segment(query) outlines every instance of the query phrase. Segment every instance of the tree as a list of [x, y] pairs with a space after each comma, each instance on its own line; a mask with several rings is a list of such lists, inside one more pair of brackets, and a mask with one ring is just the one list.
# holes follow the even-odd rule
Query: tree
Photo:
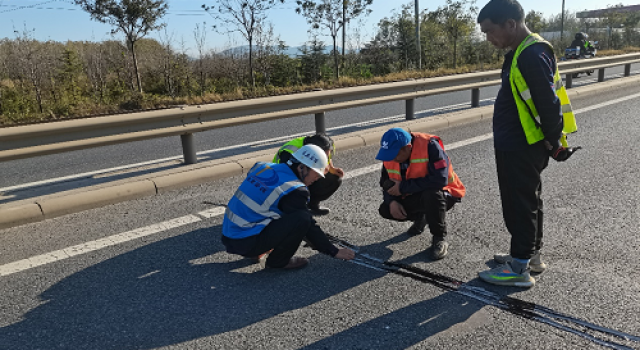
[[196, 22], [196, 27], [194, 30], [194, 40], [195, 38], [198, 54], [198, 71], [200, 90], [200, 96], [204, 95], [205, 90], [206, 80], [205, 72], [203, 66], [204, 62], [206, 38], [206, 32], [205, 28], [206, 26], [206, 22], [203, 22], [201, 27]]
[[[284, 3], [284, 0], [218, 0], [218, 6], [210, 6], [202, 5], [202, 8], [209, 13], [212, 18], [223, 23], [231, 26], [232, 30], [226, 30], [227, 33], [234, 32], [239, 32], [246, 39], [249, 44], [249, 67], [251, 78], [251, 84], [255, 88], [255, 78], [253, 62], [253, 48], [256, 32], [262, 25], [266, 19], [268, 11], [274, 7], [279, 3]], [[219, 28], [215, 24], [214, 29]], [[224, 28], [230, 28], [225, 25]]]
[[325, 49], [325, 44], [316, 37], [314, 36], [309, 44], [300, 49], [300, 72], [302, 75], [303, 83], [315, 83], [321, 79], [322, 79], [321, 73], [321, 69], [327, 60], [327, 55], [324, 53]]
[[112, 34], [121, 32], [125, 35], [128, 48], [132, 56], [138, 90], [142, 95], [143, 91], [136, 55], [135, 45], [137, 41], [144, 37], [150, 32], [163, 28], [165, 23], [158, 24], [158, 22], [166, 13], [168, 6], [164, 0], [73, 0], [76, 4], [81, 6], [84, 10], [90, 14], [92, 19], [114, 26], [112, 30]]
[[372, 0], [316, 0], [296, 0], [297, 5], [296, 12], [303, 15], [314, 29], [324, 28], [332, 38], [333, 42], [334, 72], [334, 76], [337, 81], [339, 75], [339, 71], [337, 37], [340, 31], [348, 20], [357, 17], [362, 14], [371, 12], [366, 8], [372, 4]]
[[537, 33], [541, 32], [542, 30], [545, 26], [545, 22], [543, 18], [543, 14], [541, 12], [537, 12], [537, 11], [532, 10], [527, 13], [525, 20], [526, 25], [532, 32]]
[[477, 9], [474, 5], [476, 0], [447, 0], [445, 5], [430, 13], [429, 18], [439, 23], [448, 35], [453, 45], [453, 56], [452, 58], [453, 68], [457, 68], [457, 44], [460, 37], [468, 36], [475, 28], [475, 16]]

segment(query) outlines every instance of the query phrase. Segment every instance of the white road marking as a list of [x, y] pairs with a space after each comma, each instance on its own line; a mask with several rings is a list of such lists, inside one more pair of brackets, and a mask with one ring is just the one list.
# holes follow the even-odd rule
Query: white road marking
[[182, 226], [201, 221], [202, 219], [194, 215], [185, 216], [148, 226], [125, 232], [100, 239], [84, 243], [59, 250], [17, 261], [4, 265], [0, 265], [0, 277], [6, 276], [40, 266], [66, 259], [75, 256], [113, 246]]
[[[6, 276], [51, 263], [131, 241], [158, 233], [190, 224], [202, 221], [201, 217], [207, 219], [211, 219], [223, 215], [226, 207], [218, 206], [211, 209], [199, 212], [195, 215], [188, 215], [170, 220], [92, 241], [36, 256], [3, 265], [0, 265], [0, 277]], [[488, 133], [479, 136], [456, 142], [450, 144], [445, 146], [447, 150], [451, 150], [476, 143], [488, 140], [493, 137], [492, 133]], [[583, 108], [575, 111], [576, 114], [585, 112], [615, 104], [628, 100], [640, 97], [640, 93]], [[343, 179], [348, 179], [378, 171], [380, 171], [380, 163], [353, 170], [346, 173]]]

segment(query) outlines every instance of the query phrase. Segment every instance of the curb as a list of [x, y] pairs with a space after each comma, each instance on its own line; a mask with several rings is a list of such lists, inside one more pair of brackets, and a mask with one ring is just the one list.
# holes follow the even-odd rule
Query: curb
[[[105, 184], [61, 192], [10, 204], [0, 205], [0, 229], [9, 228], [112, 204], [159, 194], [185, 187], [192, 186], [215, 180], [244, 174], [256, 161], [270, 161], [279, 147], [191, 165], [159, 172], [151, 175], [138, 176]], [[412, 132], [431, 132], [435, 130], [456, 126], [491, 118], [493, 114], [493, 105], [420, 120], [413, 120], [396, 123], [393, 127], [403, 127]], [[383, 133], [389, 129], [388, 125], [333, 137], [337, 148], [343, 151], [373, 145], [377, 145]], [[640, 76], [622, 78], [568, 90], [569, 98], [584, 97], [597, 94], [604, 90], [619, 89], [632, 86], [637, 88], [640, 84]]]

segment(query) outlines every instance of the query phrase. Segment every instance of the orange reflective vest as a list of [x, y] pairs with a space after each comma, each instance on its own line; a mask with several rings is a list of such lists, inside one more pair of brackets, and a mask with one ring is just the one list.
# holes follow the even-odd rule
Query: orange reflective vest
[[[429, 143], [432, 138], [437, 140], [444, 151], [444, 146], [442, 141], [438, 136], [421, 133], [411, 133], [413, 140], [409, 166], [406, 173], [406, 179], [412, 179], [426, 177], [428, 173], [429, 154], [428, 149]], [[464, 197], [466, 190], [461, 181], [453, 169], [450, 159], [449, 159], [448, 176], [448, 183], [443, 189], [451, 194], [453, 197], [460, 198]], [[399, 163], [392, 161], [385, 161], [383, 164], [388, 174], [390, 179], [402, 181], [401, 172]]]

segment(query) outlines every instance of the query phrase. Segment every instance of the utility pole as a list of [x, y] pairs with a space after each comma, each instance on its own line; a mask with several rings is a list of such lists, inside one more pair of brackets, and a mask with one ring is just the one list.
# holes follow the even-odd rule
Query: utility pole
[[422, 68], [421, 59], [421, 51], [420, 30], [420, 21], [419, 16], [420, 18], [419, 9], [419, 0], [415, 0], [415, 15], [416, 37], [417, 48], [418, 58], [418, 67], [421, 71]]
[[560, 36], [561, 42], [563, 39], [564, 27], [565, 9], [565, 0], [562, 1], [562, 6], [561, 23], [561, 31]]
[[342, 40], [342, 62], [344, 65], [345, 53], [346, 31], [346, 18], [347, 6], [348, 0], [343, 0], [343, 14], [342, 12], [343, 17]]

